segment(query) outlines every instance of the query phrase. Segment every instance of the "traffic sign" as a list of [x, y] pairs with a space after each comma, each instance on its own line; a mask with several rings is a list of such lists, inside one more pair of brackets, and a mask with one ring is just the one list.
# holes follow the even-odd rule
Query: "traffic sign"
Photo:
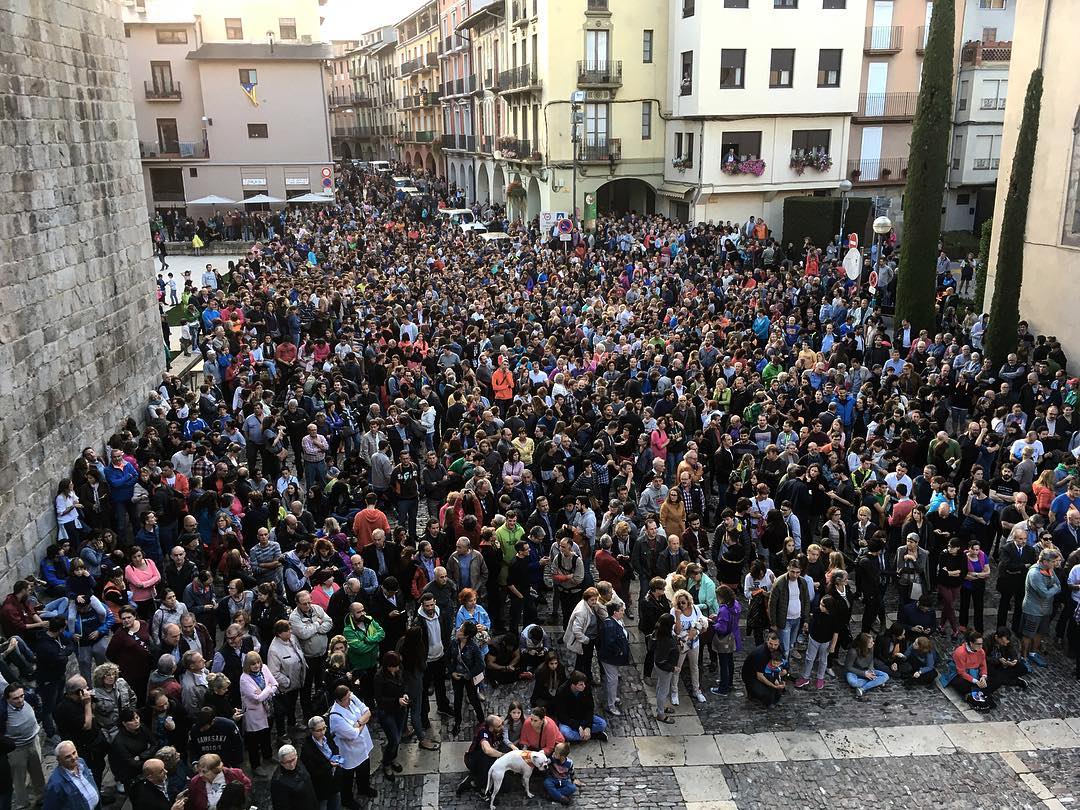
[[869, 275], [868, 281], [871, 288], [876, 288], [878, 280], [878, 272], [874, 269]]
[[558, 221], [557, 228], [560, 234], [567, 236], [572, 233], [574, 229], [574, 225], [573, 221], [567, 218], [565, 218]]
[[849, 233], [848, 244], [849, 248], [858, 248], [858, 237], [857, 233]]
[[332, 174], [332, 170], [328, 167], [325, 167], [321, 169], [322, 177], [326, 178], [330, 178]]
[[854, 280], [859, 278], [861, 271], [861, 253], [855, 248], [850, 248], [843, 260], [843, 267], [848, 278]]
[[322, 184], [324, 188], [330, 188], [332, 185], [332, 180], [328, 177], [327, 177], [322, 180]]

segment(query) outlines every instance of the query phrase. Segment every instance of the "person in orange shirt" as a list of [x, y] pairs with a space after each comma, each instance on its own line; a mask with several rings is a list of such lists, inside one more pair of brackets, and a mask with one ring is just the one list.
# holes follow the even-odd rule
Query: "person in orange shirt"
[[499, 366], [492, 375], [491, 382], [494, 393], [495, 403], [498, 407], [502, 416], [504, 416], [513, 397], [514, 385], [514, 380], [505, 358], [500, 358]]
[[377, 508], [377, 496], [373, 493], [369, 493], [365, 500], [366, 506], [355, 515], [352, 526], [355, 539], [355, 548], [358, 553], [364, 548], [373, 543], [372, 532], [379, 527], [386, 533], [390, 534], [390, 527], [386, 514]]

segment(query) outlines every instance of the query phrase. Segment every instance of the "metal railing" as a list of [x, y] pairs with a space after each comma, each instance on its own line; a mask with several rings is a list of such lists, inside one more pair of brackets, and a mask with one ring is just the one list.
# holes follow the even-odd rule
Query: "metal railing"
[[465, 90], [465, 84], [464, 79], [458, 79], [454, 80], [453, 85], [454, 83], [453, 95], [460, 95], [464, 94]]
[[916, 109], [918, 94], [914, 92], [887, 92], [885, 93], [860, 93], [857, 111], [853, 114], [853, 119], [868, 119], [873, 118], [890, 119], [900, 119], [913, 117]]
[[150, 81], [144, 81], [144, 91], [146, 100], [159, 100], [178, 101], [182, 99], [181, 84], [178, 82], [171, 82], [167, 84]]
[[524, 65], [500, 72], [499, 83], [500, 89], [504, 92], [516, 89], [539, 86], [539, 81], [538, 76], [535, 66]]
[[999, 167], [999, 158], [974, 158], [972, 166], [973, 170], [997, 170]]
[[434, 92], [421, 93], [417, 98], [419, 107], [433, 106], [439, 103], [442, 94], [438, 91], [432, 91]]
[[894, 158], [862, 159], [848, 160], [847, 173], [853, 184], [862, 185], [905, 182], [906, 178], [909, 159], [905, 157]]
[[140, 141], [140, 153], [142, 158], [180, 159], [185, 158], [205, 159], [209, 157], [209, 151], [205, 142], [170, 142], [162, 143], [158, 141]]
[[480, 151], [486, 154], [490, 154], [493, 152], [494, 140], [492, 136], [483, 136], [481, 140], [481, 146]]
[[475, 93], [478, 88], [477, 76], [475, 74], [471, 74], [463, 79], [463, 88], [462, 92], [465, 94]]
[[969, 41], [961, 49], [961, 64], [978, 66], [988, 62], [1009, 62], [1011, 58], [1011, 52], [1012, 42], [991, 42]]
[[532, 145], [530, 140], [510, 137], [499, 138], [498, 147], [503, 158], [511, 160], [530, 160], [532, 155]]
[[578, 85], [613, 85], [618, 86], [622, 84], [622, 60], [579, 60], [578, 65]]
[[874, 26], [865, 28], [864, 51], [870, 53], [881, 53], [896, 52], [902, 49], [903, 31], [903, 26]]
[[414, 133], [414, 141], [421, 143], [430, 143], [434, 141], [435, 135], [435, 131], [418, 131]]
[[351, 126], [347, 127], [334, 127], [333, 132], [333, 137], [358, 137], [359, 135], [360, 128], [356, 126]]
[[982, 98], [980, 104], [980, 110], [1004, 110], [1006, 106], [1006, 98], [999, 98], [993, 97], [991, 98]]
[[578, 160], [584, 162], [597, 162], [621, 159], [621, 139], [608, 137], [587, 137], [585, 142], [578, 145]]
[[460, 140], [463, 136], [452, 134], [443, 134], [440, 139], [440, 142], [443, 148], [448, 149], [459, 149], [463, 147], [460, 144]]

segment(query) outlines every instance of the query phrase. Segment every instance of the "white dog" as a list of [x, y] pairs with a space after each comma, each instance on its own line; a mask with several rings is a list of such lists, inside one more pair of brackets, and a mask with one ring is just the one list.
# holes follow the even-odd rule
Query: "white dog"
[[492, 765], [489, 771], [485, 795], [490, 797], [490, 810], [494, 810], [496, 796], [499, 792], [506, 774], [511, 771], [520, 775], [523, 782], [526, 798], [533, 798], [530, 788], [529, 782], [534, 770], [546, 770], [548, 766], [548, 759], [543, 751], [533, 752], [522, 750], [514, 750], [500, 756]]

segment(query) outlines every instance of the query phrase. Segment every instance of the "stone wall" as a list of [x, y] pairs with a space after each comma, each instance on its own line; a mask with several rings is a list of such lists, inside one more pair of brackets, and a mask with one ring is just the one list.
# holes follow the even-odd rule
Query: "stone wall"
[[128, 415], [137, 415], [164, 362], [132, 97], [118, 4], [109, 0], [15, 0], [0, 7], [0, 585], [1, 597], [14, 579], [34, 569], [56, 530], [54, 506], [55, 487], [83, 446], [99, 447]]

